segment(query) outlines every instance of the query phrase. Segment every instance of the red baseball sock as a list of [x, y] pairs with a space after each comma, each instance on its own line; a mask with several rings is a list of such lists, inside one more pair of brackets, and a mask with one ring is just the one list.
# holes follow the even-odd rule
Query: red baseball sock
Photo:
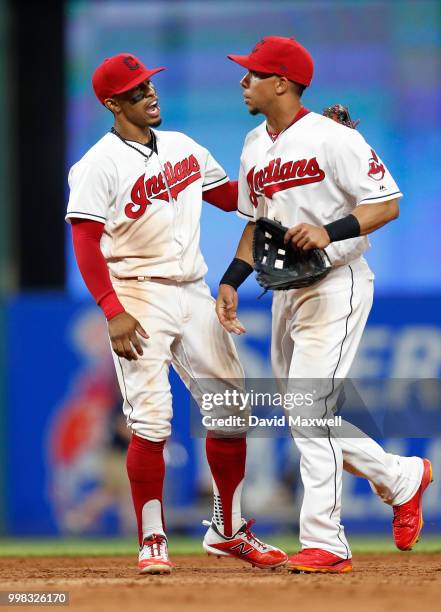
[[224, 535], [229, 536], [233, 535], [233, 521], [237, 529], [237, 523], [241, 521], [240, 501], [241, 487], [245, 472], [246, 452], [246, 438], [217, 438], [207, 435], [206, 442], [206, 452], [208, 461], [214, 481], [215, 488], [214, 519], [218, 526], [223, 526]]
[[147, 503], [153, 500], [158, 500], [160, 504], [152, 504], [154, 510], [149, 512], [149, 524], [160, 525], [162, 532], [165, 528], [162, 506], [163, 484], [165, 473], [165, 466], [163, 450], [166, 441], [156, 442], [150, 441], [133, 434], [128, 449], [126, 466], [131, 487], [133, 502], [137, 520], [139, 544], [142, 545], [143, 537], [143, 509]]

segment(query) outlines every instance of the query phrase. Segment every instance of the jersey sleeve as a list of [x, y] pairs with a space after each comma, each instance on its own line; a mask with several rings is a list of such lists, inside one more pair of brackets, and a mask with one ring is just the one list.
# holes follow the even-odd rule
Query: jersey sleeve
[[228, 182], [229, 178], [225, 171], [209, 152], [208, 150], [204, 149], [205, 157], [205, 165], [204, 169], [202, 191], [210, 190], [223, 184]]
[[376, 203], [402, 197], [402, 193], [386, 166], [377, 154], [357, 131], [351, 129], [345, 138], [340, 141], [334, 157], [334, 167], [335, 179], [338, 185], [355, 199], [357, 205], [361, 204]]
[[81, 160], [71, 168], [68, 179], [70, 190], [70, 195], [65, 219], [69, 223], [71, 218], [89, 219], [105, 224], [106, 222], [110, 203], [113, 196], [113, 181], [110, 172], [106, 170], [105, 166]]
[[254, 206], [251, 198], [256, 196], [252, 194], [246, 176], [243, 159], [241, 159], [239, 174], [238, 189], [238, 199], [237, 214], [239, 217], [248, 221], [256, 221], [256, 207]]

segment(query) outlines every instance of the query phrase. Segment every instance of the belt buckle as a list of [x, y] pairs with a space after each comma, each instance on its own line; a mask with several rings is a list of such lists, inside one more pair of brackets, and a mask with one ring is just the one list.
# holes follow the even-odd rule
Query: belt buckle
[[143, 276], [138, 276], [137, 279], [138, 282], [142, 282], [147, 280], [151, 277]]

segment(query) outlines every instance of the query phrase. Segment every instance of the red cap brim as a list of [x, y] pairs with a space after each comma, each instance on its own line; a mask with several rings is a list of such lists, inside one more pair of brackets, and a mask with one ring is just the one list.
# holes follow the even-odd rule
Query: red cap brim
[[251, 60], [249, 56], [233, 55], [228, 55], [227, 57], [234, 62], [247, 69], [248, 70], [265, 73], [271, 74], [273, 73], [268, 72], [268, 69], [252, 60]]
[[115, 95], [121, 94], [134, 88], [141, 83], [146, 80], [151, 78], [155, 74], [166, 69], [165, 67], [160, 67], [150, 70], [146, 70], [139, 74], [129, 83], [125, 85], [123, 89], [116, 92], [115, 91]]

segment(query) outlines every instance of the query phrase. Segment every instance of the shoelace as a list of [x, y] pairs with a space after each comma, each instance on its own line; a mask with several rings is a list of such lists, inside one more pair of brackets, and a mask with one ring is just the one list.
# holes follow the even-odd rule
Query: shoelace
[[250, 543], [257, 546], [260, 550], [265, 551], [267, 550], [267, 546], [257, 538], [253, 532], [251, 531], [251, 527], [256, 523], [255, 519], [250, 519], [246, 524], [243, 529], [247, 539]]
[[146, 538], [143, 543], [143, 549], [141, 553], [142, 557], [152, 558], [157, 557], [163, 558], [167, 558], [167, 541], [165, 537], [161, 536], [155, 536], [150, 538]]

